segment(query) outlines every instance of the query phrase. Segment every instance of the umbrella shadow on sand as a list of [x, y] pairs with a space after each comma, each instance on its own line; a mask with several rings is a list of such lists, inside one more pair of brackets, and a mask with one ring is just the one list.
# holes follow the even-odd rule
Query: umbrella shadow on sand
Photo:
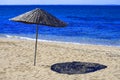
[[58, 63], [54, 64], [51, 66], [51, 70], [61, 74], [70, 74], [68, 75], [77, 74], [84, 74], [97, 71], [103, 69], [107, 68], [107, 66], [96, 63], [92, 63], [82, 62], [66, 62], [64, 63]]

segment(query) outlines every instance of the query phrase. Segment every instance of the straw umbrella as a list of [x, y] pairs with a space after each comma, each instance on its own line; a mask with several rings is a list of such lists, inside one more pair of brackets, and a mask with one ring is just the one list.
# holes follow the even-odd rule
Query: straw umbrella
[[35, 47], [34, 62], [34, 67], [36, 64], [36, 60], [37, 46], [38, 33], [38, 29], [39, 29], [38, 25], [43, 25], [55, 27], [65, 27], [66, 25], [67, 24], [62, 21], [58, 19], [49, 13], [41, 9], [37, 8], [35, 9], [20, 15], [16, 17], [10, 19], [10, 20], [18, 22], [21, 22], [29, 24], [36, 24], [37, 25], [36, 28], [36, 40]]

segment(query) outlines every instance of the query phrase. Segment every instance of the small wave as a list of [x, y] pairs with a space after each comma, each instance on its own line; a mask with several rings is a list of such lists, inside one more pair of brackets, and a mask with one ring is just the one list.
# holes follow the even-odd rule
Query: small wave
[[10, 35], [0, 34], [0, 38], [7, 38], [12, 39], [16, 39], [29, 40], [34, 40], [36, 39], [25, 37], [13, 35]]

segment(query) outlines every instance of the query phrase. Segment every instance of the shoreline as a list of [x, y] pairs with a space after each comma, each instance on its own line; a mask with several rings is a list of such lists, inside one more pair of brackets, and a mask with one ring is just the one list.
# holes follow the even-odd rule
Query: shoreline
[[[115, 45], [111, 45], [101, 44], [97, 44], [93, 43], [95, 44], [89, 43], [81, 43], [83, 42], [80, 43], [74, 42], [60, 41], [48, 40], [42, 39], [38, 39], [38, 42], [50, 42], [57, 43], [68, 44], [81, 45], [90, 45], [101, 46], [112, 47], [116, 47], [120, 48], [120, 46]], [[13, 37], [0, 37], [0, 39], [4, 39], [13, 40], [25, 40], [30, 41], [34, 41], [36, 40], [28, 37], [15, 36]]]
[[[105, 46], [116, 47], [120, 47], [120, 40], [113, 40], [99, 39], [90, 38], [76, 37], [78, 38], [74, 37], [68, 37], [64, 36], [66, 37], [62, 36], [48, 35], [39, 35], [40, 38], [38, 38], [38, 41], [53, 42], [62, 43], [66, 43], [70, 44], [68, 43], [72, 44], [85, 45], [92, 45]], [[22, 35], [14, 34], [8, 34], [10, 35], [6, 34], [0, 34], [0, 38], [4, 38], [18, 40], [35, 40], [35, 34], [30, 35], [29, 33], [29, 35], [21, 34]]]

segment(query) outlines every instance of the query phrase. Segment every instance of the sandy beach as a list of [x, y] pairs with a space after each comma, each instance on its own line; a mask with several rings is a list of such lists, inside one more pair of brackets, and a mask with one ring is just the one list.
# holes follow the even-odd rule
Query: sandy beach
[[[34, 41], [24, 40], [16, 40], [4, 39], [0, 39], [0, 80], [120, 80], [120, 47], [101, 46], [97, 45], [89, 45], [66, 43], [47, 42], [38, 42], [37, 61], [37, 65], [35, 66], [33, 66], [34, 53], [34, 46], [35, 42]], [[50, 66], [56, 63], [65, 62], [71, 62], [73, 61], [90, 62], [95, 63], [99, 63], [107, 66], [107, 68], [94, 72], [86, 74], [79, 74], [73, 75], [61, 74], [54, 72], [50, 69]]]

